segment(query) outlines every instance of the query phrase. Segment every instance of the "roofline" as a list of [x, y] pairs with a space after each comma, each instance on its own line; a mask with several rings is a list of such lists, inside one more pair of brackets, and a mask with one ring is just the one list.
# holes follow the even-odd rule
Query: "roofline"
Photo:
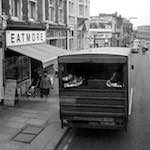
[[78, 55], [88, 55], [92, 54], [90, 55], [96, 55], [94, 54], [99, 55], [107, 55], [122, 56], [129, 56], [131, 52], [131, 48], [117, 47], [104, 47], [102, 48], [92, 48], [88, 49], [84, 50], [86, 49], [75, 51], [70, 51], [67, 55], [63, 55], [63, 56]]

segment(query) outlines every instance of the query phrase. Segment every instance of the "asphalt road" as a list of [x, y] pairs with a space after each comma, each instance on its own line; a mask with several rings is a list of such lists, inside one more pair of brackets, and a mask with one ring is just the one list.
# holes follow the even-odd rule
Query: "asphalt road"
[[83, 129], [74, 130], [73, 133], [73, 137], [70, 143], [65, 149], [70, 150], [150, 150], [150, 60], [147, 54], [143, 55], [144, 54], [133, 54], [134, 74], [134, 91], [133, 106], [132, 115], [131, 115], [129, 120], [127, 132], [125, 131], [106, 131]]

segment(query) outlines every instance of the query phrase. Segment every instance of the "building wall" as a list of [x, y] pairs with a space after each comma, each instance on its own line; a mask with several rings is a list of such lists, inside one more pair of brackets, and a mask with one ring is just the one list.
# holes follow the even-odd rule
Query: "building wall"
[[[54, 0], [55, 4], [55, 8], [54, 22], [50, 21], [49, 8], [49, 0], [35, 0], [35, 8], [36, 12], [34, 14], [33, 13], [34, 17], [33, 19], [30, 15], [29, 4], [28, 0], [20, 0], [21, 4], [21, 7], [19, 7], [19, 13], [20, 13], [19, 17], [13, 17], [10, 10], [11, 7], [10, 2], [12, 0], [2, 0], [2, 4], [3, 10], [8, 17], [7, 24], [7, 29], [5, 30], [46, 30], [47, 32], [47, 43], [50, 44], [63, 48], [67, 49], [67, 30], [68, 32], [67, 24], [67, 20], [66, 15], [67, 11], [66, 9], [67, 5], [66, 4], [67, 0]], [[3, 95], [3, 84], [2, 80], [4, 76], [3, 75], [3, 59], [4, 59], [2, 50], [0, 47], [0, 100]], [[24, 91], [24, 87], [28, 86], [26, 81], [25, 81], [18, 84], [19, 88], [23, 90], [20, 91]], [[62, 18], [59, 17], [61, 11], [59, 10], [62, 10], [62, 14]], [[58, 2], [62, 1], [62, 9], [61, 9], [60, 3]], [[31, 76], [31, 66], [29, 66], [30, 70], [30, 78]], [[8, 50], [7, 52], [9, 53], [8, 56], [10, 54]], [[62, 20], [61, 22], [59, 21]], [[6, 49], [6, 44], [5, 47]]]
[[114, 46], [115, 44], [115, 40], [114, 40], [116, 29], [116, 19], [114, 18], [114, 14], [99, 14], [99, 16], [92, 16], [90, 20], [90, 31], [91, 35], [94, 39], [92, 44], [90, 47], [97, 47]]
[[[3, 38], [0, 38], [0, 103], [3, 97], [4, 90], [2, 89], [4, 89], [3, 86], [3, 55], [2, 42]], [[2, 1], [0, 0], [0, 15], [2, 15]], [[0, 18], [0, 20], [1, 20], [1, 19]], [[1, 28], [1, 27], [0, 26], [0, 28]], [[2, 33], [1, 32], [1, 34], [2, 34]]]
[[[64, 49], [67, 49], [67, 30], [68, 32], [67, 23], [67, 9], [66, 11], [67, 4], [67, 0], [61, 0], [62, 4], [62, 7], [61, 7], [59, 2], [61, 1], [59, 0], [55, 0], [55, 2], [53, 4], [55, 9], [54, 10], [53, 20], [50, 20], [50, 13], [46, 13], [49, 12], [49, 4], [48, 0], [44, 0], [44, 3], [46, 7], [45, 8], [45, 13], [43, 18], [45, 18], [44, 21], [44, 22], [47, 26], [47, 43]], [[60, 15], [60, 10], [62, 10], [62, 16], [60, 20], [59, 13]], [[63, 9], [60, 9], [61, 8]]]
[[[42, 2], [42, 0], [37, 0], [37, 11], [34, 13], [38, 16], [35, 17], [35, 20], [31, 21], [29, 17], [29, 13], [28, 0], [21, 0], [21, 7], [19, 7], [19, 17], [13, 17], [11, 13], [11, 7], [10, 0], [2, 0], [2, 10], [7, 16], [7, 26], [6, 30], [44, 30], [46, 29], [44, 24], [42, 24], [42, 20], [41, 20], [43, 15], [40, 6]], [[3, 99], [4, 97], [4, 89], [3, 85], [6, 84], [2, 82], [5, 82], [6, 76], [5, 76], [7, 72], [6, 70], [8, 69], [7, 64], [3, 63], [8, 61], [7, 56], [10, 55], [10, 51], [9, 51], [6, 46], [5, 39], [3, 45], [2, 49], [0, 49], [0, 99]], [[17, 84], [17, 89], [20, 89], [20, 91], [23, 95], [28, 88], [31, 82], [31, 73], [30, 64], [29, 62], [29, 66], [25, 66], [29, 68], [29, 78]], [[6, 51], [3, 50], [5, 49]], [[12, 54], [11, 57], [13, 56]], [[20, 62], [19, 64], [21, 64]], [[4, 31], [5, 33], [5, 30]]]
[[28, 0], [23, 0], [21, 1], [22, 3], [21, 16], [20, 18], [16, 20], [17, 19], [13, 19], [12, 15], [10, 13], [10, 0], [2, 0], [2, 11], [5, 12], [8, 17], [7, 24], [7, 29], [30, 29], [35, 30], [39, 29], [44, 30], [46, 25], [42, 24], [43, 13], [42, 15], [42, 7], [40, 7], [42, 3], [42, 0], [37, 0], [37, 11], [36, 13], [37, 17], [38, 18], [33, 21], [29, 20], [28, 13], [29, 13], [28, 8]]
[[150, 32], [150, 25], [146, 25], [144, 26], [138, 26], [137, 29], [138, 31], [143, 32]]
[[[91, 47], [95, 46], [95, 45], [99, 45], [101, 48], [101, 44], [98, 43], [101, 43], [105, 46], [124, 46], [125, 44], [129, 44], [130, 39], [132, 32], [133, 25], [128, 21], [130, 20], [125, 19], [116, 13], [112, 14], [100, 14], [99, 16], [95, 16], [91, 17], [90, 22], [90, 31], [91, 37], [97, 38], [93, 40], [93, 46], [91, 41]], [[112, 36], [108, 36], [108, 32], [110, 35]], [[99, 34], [101, 34], [101, 38], [100, 36]], [[91, 38], [89, 39], [94, 39], [92, 38]], [[103, 43], [102, 41], [103, 39]], [[105, 42], [106, 41], [108, 42]]]
[[142, 39], [150, 41], [150, 25], [147, 25], [143, 26], [139, 26], [137, 29], [136, 38], [141, 39]]
[[[68, 4], [67, 2], [68, 8], [68, 13], [67, 17], [68, 21], [67, 24], [70, 29], [70, 31], [68, 32], [69, 48], [71, 50], [78, 50], [88, 48], [89, 45], [87, 40], [88, 38], [88, 32], [89, 28], [88, 24], [89, 20], [89, 11], [90, 1], [88, 0], [79, 0], [81, 1], [73, 0], [68, 0]], [[84, 9], [79, 9], [82, 7]]]

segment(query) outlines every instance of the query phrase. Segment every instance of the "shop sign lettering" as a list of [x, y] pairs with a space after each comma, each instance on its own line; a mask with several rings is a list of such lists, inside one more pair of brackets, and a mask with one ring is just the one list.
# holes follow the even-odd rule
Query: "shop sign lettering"
[[7, 30], [6, 33], [6, 45], [9, 46], [23, 45], [30, 44], [38, 43], [42, 43], [46, 42], [46, 32], [44, 31], [19, 31]]

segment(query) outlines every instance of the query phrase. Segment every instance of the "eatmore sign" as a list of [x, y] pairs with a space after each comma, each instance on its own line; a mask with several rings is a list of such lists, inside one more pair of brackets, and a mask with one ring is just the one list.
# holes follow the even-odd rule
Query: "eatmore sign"
[[22, 45], [31, 44], [42, 43], [46, 42], [46, 35], [45, 31], [20, 31], [16, 30], [18, 31], [14, 30], [16, 31], [11, 30], [7, 30], [6, 33], [6, 45], [9, 46], [13, 46]]

